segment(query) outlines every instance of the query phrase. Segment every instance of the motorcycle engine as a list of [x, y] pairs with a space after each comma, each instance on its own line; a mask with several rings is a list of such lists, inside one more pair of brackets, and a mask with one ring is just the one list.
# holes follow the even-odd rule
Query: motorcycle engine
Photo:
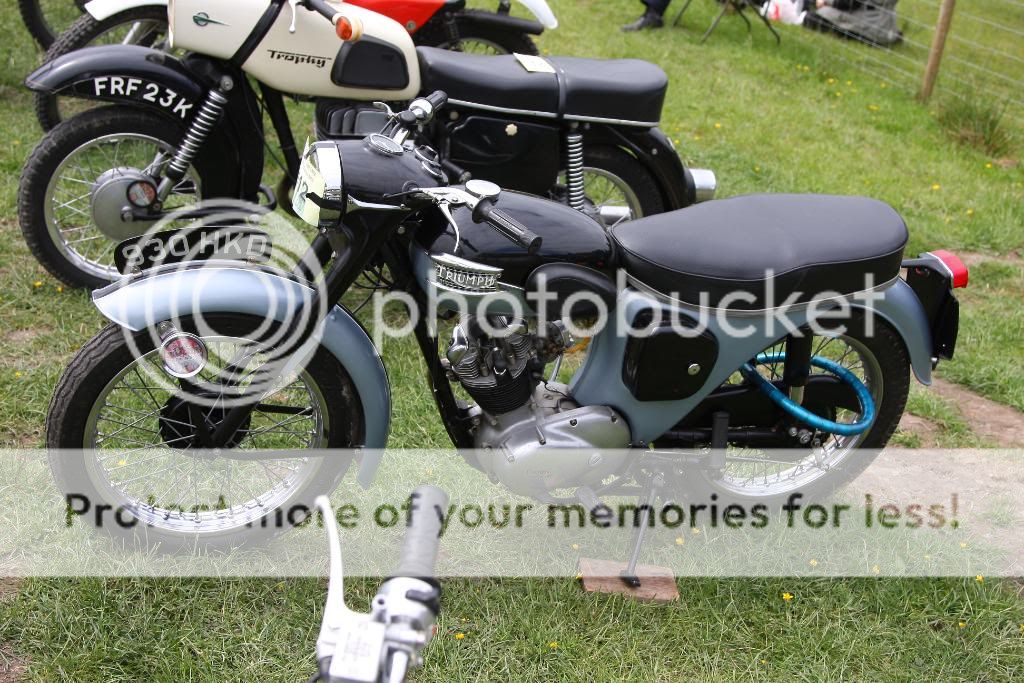
[[512, 324], [501, 339], [486, 335], [472, 316], [466, 316], [455, 329], [447, 354], [450, 371], [479, 406], [481, 413], [474, 435], [477, 465], [494, 480], [499, 481], [514, 492], [541, 500], [551, 499], [552, 489], [599, 485], [607, 476], [620, 473], [627, 461], [631, 433], [626, 420], [609, 406], [579, 406], [571, 397], [566, 385], [542, 380], [541, 372], [545, 364], [564, 351], [570, 340], [559, 335], [541, 337], [528, 333], [524, 324]]

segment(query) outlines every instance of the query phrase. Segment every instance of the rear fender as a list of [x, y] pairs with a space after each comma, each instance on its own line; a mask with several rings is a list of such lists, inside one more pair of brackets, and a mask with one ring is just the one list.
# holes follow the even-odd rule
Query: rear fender
[[98, 21], [102, 21], [114, 15], [126, 10], [150, 6], [168, 6], [168, 0], [93, 0], [85, 5], [85, 9], [92, 17]]
[[545, 0], [519, 0], [520, 4], [524, 5], [538, 20], [545, 28], [552, 30], [556, 29], [559, 25], [556, 17], [549, 5]]
[[933, 353], [931, 326], [924, 308], [915, 292], [903, 279], [898, 278], [892, 285], [877, 293], [879, 296], [876, 300], [868, 302], [854, 302], [851, 307], [863, 309], [869, 316], [873, 314], [879, 316], [891, 325], [902, 338], [907, 349], [915, 377], [924, 385], [930, 385], [932, 381]]
[[[314, 291], [309, 285], [282, 272], [266, 268], [247, 267], [229, 263], [208, 262], [192, 267], [177, 265], [150, 270], [136, 277], [117, 282], [93, 293], [93, 303], [106, 318], [133, 331], [143, 329], [158, 322], [199, 313], [236, 313], [271, 318], [280, 322], [288, 322], [301, 302], [310, 298]], [[365, 487], [372, 483], [381, 459], [380, 450], [385, 447], [389, 430], [391, 403], [389, 381], [382, 361], [367, 333], [345, 309], [335, 306], [317, 331], [319, 343], [341, 363], [353, 381], [361, 403], [365, 422], [365, 451], [361, 458], [358, 480]]]
[[696, 185], [692, 175], [679, 157], [667, 136], [658, 127], [646, 128], [600, 124], [592, 124], [585, 134], [585, 143], [589, 145], [598, 144], [607, 144], [623, 148], [635, 157], [654, 177], [665, 204], [665, 211], [680, 209], [696, 203]]

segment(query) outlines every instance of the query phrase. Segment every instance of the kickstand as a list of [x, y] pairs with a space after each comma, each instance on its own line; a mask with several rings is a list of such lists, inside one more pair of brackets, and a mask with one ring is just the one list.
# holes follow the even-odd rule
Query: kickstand
[[646, 489], [646, 502], [641, 508], [641, 517], [639, 521], [639, 525], [635, 531], [632, 550], [627, 567], [619, 574], [624, 582], [632, 588], [640, 588], [641, 582], [636, 573], [636, 568], [646, 533], [650, 523], [651, 517], [654, 513], [654, 506], [659, 492], [665, 481], [664, 476], [661, 472], [657, 472], [650, 477]]

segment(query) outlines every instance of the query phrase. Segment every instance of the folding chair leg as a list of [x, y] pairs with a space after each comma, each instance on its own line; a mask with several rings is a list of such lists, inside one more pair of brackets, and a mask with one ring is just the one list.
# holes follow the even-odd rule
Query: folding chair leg
[[[771, 21], [754, 7], [754, 11], [760, 19], [765, 25], [775, 38], [777, 42], [777, 45], [781, 45], [781, 36], [772, 25]], [[748, 2], [750, 0], [745, 0]]]
[[703, 35], [700, 41], [702, 45], [714, 31], [717, 26], [726, 13], [729, 4], [725, 4], [710, 26]]
[[679, 23], [683, 15], [686, 11], [692, 2], [692, 0], [687, 0], [676, 16], [672, 23], [672, 27], [675, 28]]

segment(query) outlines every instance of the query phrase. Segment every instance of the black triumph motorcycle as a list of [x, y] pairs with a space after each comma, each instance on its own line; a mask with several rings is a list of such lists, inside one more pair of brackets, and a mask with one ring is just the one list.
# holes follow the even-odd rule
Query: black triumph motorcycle
[[[939, 358], [953, 358], [959, 309], [953, 288], [966, 286], [967, 272], [953, 254], [938, 251], [903, 261], [908, 229], [892, 207], [870, 198], [817, 195], [755, 195], [722, 200], [617, 225], [610, 230], [560, 203], [502, 189], [478, 178], [460, 186], [440, 183], [432, 151], [411, 142], [412, 132], [443, 111], [444, 93], [435, 93], [393, 116], [383, 133], [356, 140], [317, 142], [306, 153], [295, 209], [327, 239], [331, 249], [306, 255], [305, 262], [323, 267], [322, 278], [224, 260], [153, 264], [183, 233], [172, 230], [122, 244], [126, 278], [94, 293], [93, 303], [112, 323], [77, 352], [54, 391], [45, 426], [53, 473], [62, 490], [84, 495], [141, 522], [150, 543], [228, 545], [283, 530], [265, 521], [336, 487], [361, 447], [357, 480], [368, 486], [377, 474], [392, 422], [388, 374], [372, 340], [340, 302], [365, 270], [386, 266], [391, 277], [379, 287], [403, 293], [428, 372], [429, 390], [452, 442], [472, 465], [512, 491], [542, 501], [563, 500], [566, 490], [591, 507], [603, 496], [643, 493], [649, 499], [694, 486], [746, 504], [776, 504], [794, 493], [819, 496], [857, 476], [891, 437], [904, 410], [912, 371], [926, 385]], [[599, 317], [603, 308], [607, 324], [593, 331], [589, 352], [567, 385], [545, 371], [574, 345], [569, 320]], [[442, 352], [435, 315], [457, 322]], [[274, 466], [268, 468], [259, 449], [274, 449]], [[311, 458], [305, 449], [338, 449]]]
[[[447, 89], [452, 100], [444, 118], [421, 126], [416, 135], [431, 144], [445, 177], [459, 182], [478, 177], [524, 192], [554, 197], [609, 224], [687, 206], [714, 194], [714, 174], [684, 167], [667, 136], [657, 128], [668, 80], [661, 68], [643, 61], [472, 55], [416, 46], [402, 26], [380, 15], [346, 5], [344, 15], [322, 0], [288, 4], [274, 0], [264, 9], [237, 10], [227, 30], [214, 15], [201, 28], [174, 15], [183, 2], [173, 6], [170, 18], [174, 45], [191, 50], [182, 60], [161, 51], [125, 45], [88, 48], [60, 57], [28, 76], [27, 87], [47, 95], [84, 98], [112, 104], [76, 115], [48, 133], [32, 153], [23, 171], [18, 201], [20, 226], [33, 253], [55, 276], [73, 285], [97, 287], [119, 277], [112, 262], [115, 243], [143, 232], [170, 209], [204, 198], [229, 197], [270, 203], [287, 193], [299, 167], [299, 154], [284, 105], [284, 92], [316, 102], [316, 134], [319, 139], [357, 138], [382, 128], [388, 117], [386, 102], [407, 101], [423, 90]], [[287, 177], [276, 193], [261, 185], [264, 162], [263, 112], [269, 116], [283, 153]]]

